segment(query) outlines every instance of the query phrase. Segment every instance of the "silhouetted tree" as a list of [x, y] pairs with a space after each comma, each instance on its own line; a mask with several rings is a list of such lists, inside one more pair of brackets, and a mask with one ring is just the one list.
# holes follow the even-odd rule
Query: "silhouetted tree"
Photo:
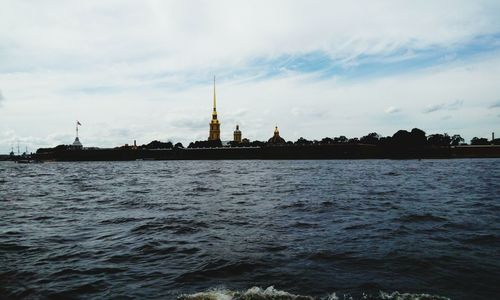
[[411, 132], [404, 130], [400, 130], [395, 133], [392, 138], [392, 144], [396, 146], [401, 147], [418, 146], [418, 147], [426, 145], [427, 141], [425, 134], [425, 132], [417, 128], [413, 128]]
[[179, 142], [175, 144], [174, 147], [175, 148], [184, 148], [183, 144]]
[[340, 137], [336, 137], [333, 139], [334, 143], [346, 143], [348, 142], [348, 138], [344, 136], [338, 136]]
[[429, 135], [429, 137], [427, 139], [429, 145], [436, 146], [444, 147], [445, 146], [449, 146], [451, 143], [452, 139], [449, 135], [445, 133], [446, 134], [435, 134]]
[[483, 138], [474, 137], [471, 141], [471, 145], [489, 145], [490, 143], [487, 138]]
[[162, 142], [155, 140], [146, 145], [145, 146], [146, 149], [169, 149], [173, 148], [173, 144], [170, 142]]
[[427, 144], [427, 140], [425, 132], [422, 130], [417, 128], [413, 128], [410, 134], [411, 134], [411, 145], [416, 146], [423, 146]]
[[456, 134], [451, 137], [451, 145], [456, 146], [462, 143], [464, 143], [465, 140], [460, 136], [460, 135]]
[[321, 140], [321, 144], [327, 145], [329, 144], [333, 144], [334, 142], [334, 140], [332, 138], [326, 137]]
[[204, 141], [199, 141], [191, 142], [188, 146], [188, 148], [209, 148], [222, 147], [222, 142], [219, 140], [212, 140], [210, 141], [206, 140]]
[[300, 137], [295, 143], [295, 145], [301, 145], [301, 146], [305, 145], [309, 145], [313, 144], [313, 142], [303, 138], [304, 137]]
[[386, 145], [390, 145], [392, 142], [392, 137], [388, 136], [386, 137], [380, 137], [379, 141], [379, 145], [386, 146]]
[[375, 145], [379, 143], [380, 136], [377, 133], [373, 132], [374, 133], [369, 133], [368, 135], [361, 137], [359, 141], [364, 144], [371, 144]]
[[262, 147], [266, 145], [266, 142], [255, 140], [257, 141], [254, 141], [250, 142], [250, 146], [257, 147]]
[[353, 138], [349, 139], [347, 143], [350, 144], [357, 144], [359, 143], [359, 139], [357, 138]]
[[399, 130], [393, 135], [391, 139], [391, 143], [394, 145], [401, 146], [405, 146], [410, 145], [411, 139], [411, 133], [405, 130]]

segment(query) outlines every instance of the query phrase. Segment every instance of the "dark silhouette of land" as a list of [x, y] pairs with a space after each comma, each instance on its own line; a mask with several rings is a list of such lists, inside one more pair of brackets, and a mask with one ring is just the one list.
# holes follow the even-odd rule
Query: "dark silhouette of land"
[[137, 146], [131, 146], [127, 145], [114, 148], [101, 149], [97, 148], [76, 148], [71, 145], [60, 145], [53, 148], [40, 148], [31, 158], [35, 160], [48, 161], [137, 160], [193, 160], [216, 159], [402, 159], [445, 158], [500, 157], [500, 139], [473, 138], [470, 145], [465, 144], [463, 139], [460, 135], [436, 134], [426, 135], [425, 131], [415, 128], [410, 131], [402, 130], [397, 131], [393, 136], [382, 137], [376, 133], [371, 133], [359, 138], [349, 138], [342, 136], [332, 138], [326, 137], [320, 140], [308, 140], [301, 137], [295, 142], [272, 138], [268, 142], [256, 141], [230, 142], [226, 146], [219, 140], [191, 142], [186, 148], [180, 143], [153, 141], [148, 144]]

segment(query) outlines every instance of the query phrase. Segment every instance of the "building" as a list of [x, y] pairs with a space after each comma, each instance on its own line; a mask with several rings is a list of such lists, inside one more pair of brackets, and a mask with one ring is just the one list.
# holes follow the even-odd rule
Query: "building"
[[268, 141], [269, 144], [275, 144], [277, 145], [286, 144], [286, 141], [281, 137], [280, 136], [278, 127], [276, 126], [275, 128], [273, 137], [271, 137]]
[[239, 129], [239, 125], [236, 125], [236, 128], [234, 132], [233, 133], [233, 142], [236, 143], [241, 143], [242, 141], [242, 134], [240, 130]]
[[218, 119], [217, 120], [216, 101], [216, 97], [215, 80], [215, 76], [214, 78], [214, 85], [213, 104], [213, 108], [212, 117], [211, 121], [209, 125], [209, 135], [208, 140], [211, 141], [220, 141], [220, 123]]
[[82, 149], [83, 147], [83, 146], [79, 139], [78, 134], [78, 126], [81, 126], [81, 124], [78, 120], [76, 123], [76, 136], [74, 141], [72, 145], [70, 146], [74, 149]]
[[83, 147], [82, 143], [80, 142], [79, 137], [76, 137], [74, 141], [71, 146], [73, 147], [71, 148], [78, 149], [82, 149]]

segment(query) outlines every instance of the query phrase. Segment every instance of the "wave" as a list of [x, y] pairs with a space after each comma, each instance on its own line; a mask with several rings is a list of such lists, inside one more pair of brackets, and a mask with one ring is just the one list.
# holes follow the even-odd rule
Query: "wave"
[[[305, 295], [299, 295], [276, 289], [272, 286], [265, 289], [258, 287], [253, 287], [245, 291], [234, 291], [222, 289], [212, 289], [205, 292], [200, 292], [192, 294], [188, 294], [180, 295], [176, 300], [334, 300], [347, 299], [356, 300], [351, 295], [347, 294], [340, 296], [334, 293], [321, 297], [316, 297]], [[378, 295], [371, 295], [365, 294], [359, 299], [368, 300], [449, 300], [449, 298], [441, 296], [427, 294], [405, 293], [396, 292], [388, 293], [380, 291]]]
[[444, 217], [436, 216], [428, 213], [426, 214], [411, 214], [400, 217], [398, 220], [404, 222], [441, 222], [446, 221], [448, 220]]
[[264, 266], [264, 264], [260, 263], [244, 261], [235, 263], [224, 260], [219, 260], [212, 262], [208, 263], [199, 270], [185, 273], [176, 278], [176, 282], [188, 282], [188, 283], [210, 278], [217, 278], [232, 277], [246, 273], [252, 272], [256, 269]]

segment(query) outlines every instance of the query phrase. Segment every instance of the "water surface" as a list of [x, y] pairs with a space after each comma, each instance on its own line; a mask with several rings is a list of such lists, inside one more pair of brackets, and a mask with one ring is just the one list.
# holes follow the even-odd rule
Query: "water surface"
[[465, 160], [421, 160], [225, 161], [170, 161], [49, 163], [23, 165], [0, 161], [0, 293], [9, 298], [130, 298], [175, 299], [182, 294], [189, 295], [211, 289], [245, 291], [254, 286], [321, 298], [333, 294], [359, 299], [365, 294], [381, 298], [379, 291], [419, 294], [424, 293], [456, 299], [492, 299], [498, 297], [500, 270], [500, 159], [469, 159]]

